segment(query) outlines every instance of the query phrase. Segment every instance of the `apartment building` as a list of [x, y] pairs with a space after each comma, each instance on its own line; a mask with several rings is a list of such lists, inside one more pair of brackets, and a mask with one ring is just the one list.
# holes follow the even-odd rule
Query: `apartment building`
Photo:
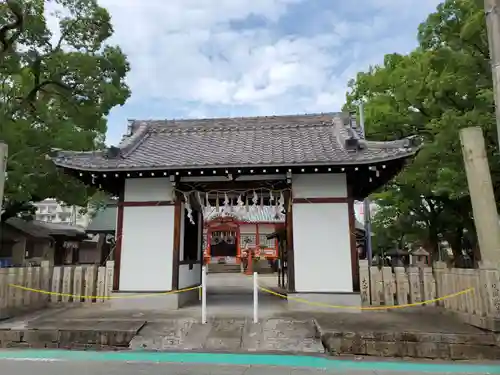
[[73, 224], [85, 228], [87, 227], [91, 219], [89, 215], [83, 215], [80, 213], [81, 207], [75, 206], [66, 206], [58, 202], [54, 199], [48, 199], [34, 204], [37, 208], [36, 219], [41, 221], [54, 223]]

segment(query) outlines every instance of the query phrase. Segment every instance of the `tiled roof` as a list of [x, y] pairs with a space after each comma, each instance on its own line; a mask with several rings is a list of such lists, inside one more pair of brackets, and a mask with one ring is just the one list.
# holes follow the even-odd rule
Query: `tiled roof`
[[339, 113], [326, 114], [236, 118], [151, 121], [133, 121], [129, 126], [133, 133], [125, 138], [118, 147], [108, 151], [83, 152], [61, 151], [52, 159], [56, 165], [72, 169], [95, 171], [104, 171], [168, 169], [270, 166], [290, 166], [353, 165], [380, 162], [412, 156], [418, 149], [407, 140], [388, 142], [359, 141], [364, 146], [352, 151], [346, 149], [346, 139], [359, 138], [359, 129], [345, 124]]

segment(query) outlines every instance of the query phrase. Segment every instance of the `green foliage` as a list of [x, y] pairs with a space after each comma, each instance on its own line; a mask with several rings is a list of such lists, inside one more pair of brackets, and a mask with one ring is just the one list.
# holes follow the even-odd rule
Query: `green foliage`
[[9, 0], [0, 4], [0, 138], [9, 145], [8, 176], [5, 192], [4, 219], [28, 208], [27, 202], [53, 197], [70, 204], [86, 206], [87, 201], [94, 195], [95, 191], [59, 172], [46, 156], [53, 149], [88, 151], [102, 148], [106, 127], [106, 117], [114, 106], [124, 104], [130, 93], [124, 79], [129, 68], [126, 57], [119, 48], [105, 44], [113, 31], [108, 12], [97, 4], [97, 0], [50, 0], [50, 7], [58, 10], [51, 15], [51, 21], [58, 20], [59, 31], [49, 28], [46, 15], [48, 0]]
[[425, 145], [412, 164], [405, 169], [390, 185], [373, 197], [381, 207], [374, 219], [374, 245], [383, 248], [398, 242], [419, 242], [429, 250], [436, 252], [439, 240], [444, 239], [451, 244], [454, 251], [460, 252], [464, 231], [474, 232], [470, 203], [459, 138], [459, 129], [471, 126], [482, 126], [485, 136], [494, 185], [500, 187], [500, 159], [497, 151], [491, 72], [489, 63], [487, 35], [482, 1], [472, 0], [446, 0], [420, 25], [418, 35], [419, 47], [407, 55], [392, 54], [385, 56], [384, 63], [359, 74], [349, 84], [350, 89], [347, 95], [346, 109], [353, 109], [362, 99], [365, 103], [366, 135], [373, 139], [388, 140], [416, 134], [424, 137]]

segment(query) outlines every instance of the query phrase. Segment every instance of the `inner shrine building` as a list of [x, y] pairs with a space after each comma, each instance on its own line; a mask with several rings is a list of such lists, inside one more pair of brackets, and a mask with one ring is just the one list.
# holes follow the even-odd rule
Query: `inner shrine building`
[[[288, 272], [287, 295], [331, 304], [356, 306], [360, 304], [354, 201], [361, 200], [393, 178], [418, 152], [419, 144], [413, 137], [387, 142], [377, 142], [364, 139], [354, 116], [346, 113], [302, 115], [153, 121], [130, 120], [127, 133], [119, 145], [102, 151], [86, 152], [59, 151], [53, 155], [52, 161], [67, 173], [90, 185], [98, 187], [118, 197], [114, 284], [114, 293], [162, 292], [186, 288], [200, 284], [204, 252], [204, 225], [208, 229], [203, 215], [210, 209], [247, 210], [257, 206], [270, 206], [276, 215], [284, 218]], [[176, 309], [190, 299], [198, 299], [198, 292], [165, 295], [165, 305]]]

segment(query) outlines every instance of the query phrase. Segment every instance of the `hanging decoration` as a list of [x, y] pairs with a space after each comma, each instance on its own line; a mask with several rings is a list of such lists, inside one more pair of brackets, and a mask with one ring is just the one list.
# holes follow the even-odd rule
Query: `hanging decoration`
[[259, 199], [257, 192], [254, 189], [253, 193], [253, 197], [252, 199], [253, 205], [251, 205], [255, 208], [257, 206]]
[[224, 193], [224, 200], [223, 204], [224, 204], [223, 208], [223, 212], [225, 213], [229, 213], [230, 211], [230, 202], [227, 193]]
[[237, 199], [237, 212], [241, 212], [243, 208], [244, 204], [244, 203], [241, 198], [241, 194], [240, 194]]
[[189, 199], [187, 194], [185, 193], [184, 192], [185, 208], [187, 212], [187, 216], [191, 224], [195, 224], [194, 220], [193, 219], [193, 211], [189, 202]]
[[[265, 209], [265, 198], [268, 197], [269, 201], [269, 208], [277, 219], [286, 212], [285, 204], [290, 204], [290, 200], [286, 201], [284, 197], [284, 191], [288, 191], [291, 189], [276, 190], [261, 188], [260, 194], [254, 189], [246, 191], [217, 191], [201, 192], [196, 190], [188, 191], [183, 191], [174, 188], [177, 197], [183, 197], [185, 205], [186, 214], [191, 224], [195, 224], [193, 216], [194, 211], [190, 199], [191, 195], [195, 199], [201, 207], [203, 215], [209, 215], [214, 211], [214, 207], [211, 205], [209, 197], [215, 195], [215, 210], [218, 215], [240, 215], [245, 212], [256, 211]], [[222, 202], [222, 193], [225, 199]]]
[[279, 207], [279, 212], [283, 214], [285, 213], [285, 199], [283, 193], [284, 192], [280, 192], [280, 196], [278, 201]]
[[212, 209], [212, 207], [209, 200], [209, 195], [207, 194], [205, 194], [205, 202], [206, 200], [205, 208], [207, 211], [211, 211]]

